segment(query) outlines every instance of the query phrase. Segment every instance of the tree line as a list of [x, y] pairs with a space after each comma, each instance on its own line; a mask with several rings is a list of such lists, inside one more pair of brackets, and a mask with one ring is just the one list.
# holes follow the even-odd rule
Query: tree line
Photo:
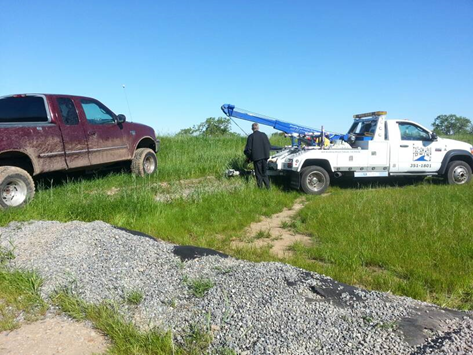
[[[226, 117], [209, 117], [203, 122], [197, 125], [191, 126], [193, 127], [183, 129], [178, 132], [178, 135], [189, 135], [210, 137], [223, 136], [235, 136], [240, 134], [231, 131], [231, 120]], [[470, 119], [462, 116], [458, 116], [453, 114], [441, 115], [437, 116], [432, 124], [433, 130], [436, 134], [449, 136], [454, 135], [469, 134], [473, 134], [473, 125]]]
[[437, 134], [450, 136], [450, 135], [473, 134], [473, 125], [470, 119], [466, 118], [466, 117], [450, 114], [448, 115], [441, 115], [437, 116], [432, 124], [433, 129]]

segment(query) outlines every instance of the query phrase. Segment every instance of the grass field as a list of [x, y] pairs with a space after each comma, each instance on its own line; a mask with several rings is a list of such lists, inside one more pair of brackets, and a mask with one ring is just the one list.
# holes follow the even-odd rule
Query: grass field
[[[392, 292], [443, 305], [465, 309], [473, 309], [473, 221], [470, 216], [473, 205], [473, 185], [454, 187], [431, 182], [400, 186], [396, 184], [333, 186], [328, 197], [309, 196], [307, 205], [289, 227], [313, 237], [314, 244], [310, 247], [294, 245], [294, 255], [288, 259], [279, 259], [269, 253], [268, 249], [241, 248], [235, 249], [231, 244], [231, 238], [242, 238], [244, 229], [252, 222], [291, 206], [300, 193], [276, 186], [270, 191], [257, 190], [253, 180], [236, 179], [229, 181], [222, 177], [225, 168], [244, 166], [242, 151], [245, 139], [239, 137], [217, 138], [175, 137], [161, 137], [161, 150], [159, 154], [159, 173], [149, 178], [136, 178], [127, 173], [44, 177], [38, 181], [38, 190], [35, 198], [27, 207], [1, 212], [0, 225], [5, 225], [12, 221], [42, 220], [85, 221], [101, 220], [119, 226], [137, 230], [174, 243], [198, 245], [217, 249], [232, 255], [254, 261], [281, 260], [306, 269], [321, 272], [338, 280], [368, 288]], [[187, 185], [179, 180], [201, 178], [213, 175], [214, 180], [201, 180], [184, 199], [179, 194], [188, 190]], [[175, 196], [168, 200], [156, 200], [156, 195]], [[461, 140], [473, 142], [472, 136], [464, 136]], [[277, 137], [276, 145], [284, 144], [283, 138]]]
[[335, 189], [331, 195], [323, 199], [315, 198], [302, 210], [294, 224], [298, 231], [312, 236], [315, 242], [313, 247], [297, 246], [296, 255], [292, 262], [300, 266], [321, 272], [347, 283], [400, 294], [450, 307], [473, 309], [473, 221], [471, 214], [473, 203], [473, 186], [450, 186], [421, 183], [414, 186], [349, 189]]

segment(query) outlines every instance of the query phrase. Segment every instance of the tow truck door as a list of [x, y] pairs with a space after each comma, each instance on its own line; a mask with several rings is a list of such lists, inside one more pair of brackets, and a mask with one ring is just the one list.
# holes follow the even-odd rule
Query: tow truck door
[[[395, 171], [412, 173], [433, 172], [439, 170], [443, 156], [442, 148], [439, 143], [431, 138], [431, 133], [419, 126], [411, 122], [403, 122], [401, 121], [397, 123], [399, 137], [391, 142], [391, 152], [397, 151], [397, 169], [390, 169]], [[392, 163], [396, 160], [391, 160]], [[392, 154], [391, 158], [394, 158]]]

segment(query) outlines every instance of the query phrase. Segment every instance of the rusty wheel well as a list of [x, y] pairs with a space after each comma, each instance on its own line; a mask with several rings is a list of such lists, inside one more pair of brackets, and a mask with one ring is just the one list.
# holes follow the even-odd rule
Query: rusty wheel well
[[34, 174], [34, 166], [29, 156], [24, 153], [18, 152], [6, 152], [1, 154], [0, 155], [0, 166], [14, 166], [26, 170], [32, 177]]
[[330, 164], [327, 160], [321, 159], [307, 159], [304, 163], [301, 169], [306, 167], [309, 166], [319, 166], [325, 169], [328, 173], [332, 173], [333, 171]]
[[136, 148], [136, 149], [143, 148], [147, 148], [151, 149], [155, 152], [157, 151], [156, 148], [156, 143], [153, 139], [149, 138], [143, 138], [138, 144]]

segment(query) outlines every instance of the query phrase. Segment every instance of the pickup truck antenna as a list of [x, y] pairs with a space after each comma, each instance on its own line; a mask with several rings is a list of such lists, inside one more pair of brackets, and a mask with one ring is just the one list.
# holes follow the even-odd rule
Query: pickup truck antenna
[[127, 95], [125, 83], [124, 85], [123, 83], [122, 87], [124, 91], [125, 96], [127, 104], [130, 117], [131, 122], [133, 122], [133, 119], [129, 103]]

